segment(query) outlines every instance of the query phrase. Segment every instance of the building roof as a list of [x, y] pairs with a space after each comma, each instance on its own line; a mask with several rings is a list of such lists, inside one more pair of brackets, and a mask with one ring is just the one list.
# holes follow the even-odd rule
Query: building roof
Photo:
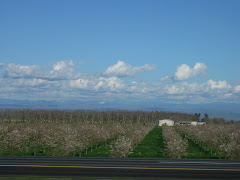
[[161, 121], [174, 121], [170, 119], [161, 119], [163, 120], [158, 120]]

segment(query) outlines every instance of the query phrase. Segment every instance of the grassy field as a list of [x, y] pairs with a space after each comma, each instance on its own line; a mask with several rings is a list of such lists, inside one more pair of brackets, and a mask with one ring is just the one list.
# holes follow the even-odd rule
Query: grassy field
[[155, 126], [152, 131], [150, 131], [148, 135], [139, 143], [135, 149], [131, 152], [130, 153], [128, 157], [136, 157], [155, 158], [163, 158], [164, 156], [164, 142], [162, 134], [162, 128], [160, 127]]

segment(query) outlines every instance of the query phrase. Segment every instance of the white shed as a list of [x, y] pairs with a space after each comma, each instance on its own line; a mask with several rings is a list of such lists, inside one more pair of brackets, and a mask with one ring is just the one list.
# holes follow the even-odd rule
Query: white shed
[[206, 125], [206, 122], [199, 122], [196, 124], [201, 125]]
[[159, 120], [159, 126], [165, 125], [170, 126], [174, 126], [174, 121], [169, 119], [162, 119], [164, 120]]
[[195, 126], [199, 123], [196, 122], [191, 122], [191, 125]]

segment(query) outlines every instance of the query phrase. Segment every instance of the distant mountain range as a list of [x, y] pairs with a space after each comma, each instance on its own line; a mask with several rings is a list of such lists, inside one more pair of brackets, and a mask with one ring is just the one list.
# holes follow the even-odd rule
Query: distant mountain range
[[227, 120], [240, 120], [240, 104], [232, 103], [220, 103], [198, 104], [182, 104], [160, 103], [150, 103], [144, 102], [140, 103], [114, 102], [102, 102], [90, 101], [70, 100], [66, 100], [62, 101], [58, 100], [49, 101], [43, 100], [20, 100], [4, 99], [0, 99], [0, 109], [49, 109], [72, 110], [78, 109], [89, 110], [134, 110], [153, 111], [157, 110], [158, 111], [167, 111], [188, 113], [193, 114], [197, 113], [201, 113], [201, 119], [206, 112], [210, 117], [221, 117]]

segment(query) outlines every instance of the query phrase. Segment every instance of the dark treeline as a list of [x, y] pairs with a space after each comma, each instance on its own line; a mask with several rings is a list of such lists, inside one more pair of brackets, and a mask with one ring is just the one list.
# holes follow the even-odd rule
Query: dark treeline
[[[206, 112], [204, 115], [204, 119], [203, 117], [202, 121], [207, 123], [208, 124], [220, 124], [231, 123], [231, 121], [229, 121], [227, 122], [224, 118], [220, 118], [214, 117], [215, 118], [210, 118]], [[199, 114], [195, 113], [195, 115], [200, 116], [200, 112]]]
[[69, 111], [63, 110], [32, 110], [26, 109], [24, 110], [0, 110], [0, 123], [74, 123], [78, 122], [85, 123], [140, 123], [157, 123], [157, 120], [164, 119], [171, 119], [177, 121], [197, 121], [197, 116], [189, 114], [168, 112], [156, 111], [149, 112], [147, 111], [98, 111], [88, 110], [90, 111], [82, 110]]

